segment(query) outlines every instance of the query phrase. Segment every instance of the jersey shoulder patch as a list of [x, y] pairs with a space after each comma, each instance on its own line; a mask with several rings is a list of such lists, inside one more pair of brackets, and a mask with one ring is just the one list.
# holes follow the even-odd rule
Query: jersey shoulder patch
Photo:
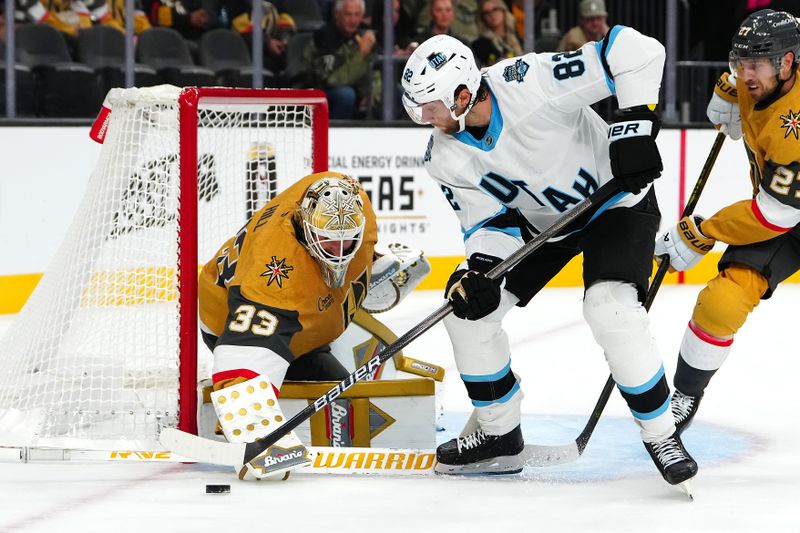
[[800, 140], [800, 107], [798, 107], [798, 111], [794, 112], [790, 109], [784, 114], [780, 114], [779, 118], [781, 122], [780, 126], [784, 131], [784, 139], [787, 139], [791, 137], [795, 140]]
[[513, 82], [522, 83], [531, 66], [522, 58], [517, 58], [512, 65], [510, 64], [504, 67], [502, 76], [506, 82]]

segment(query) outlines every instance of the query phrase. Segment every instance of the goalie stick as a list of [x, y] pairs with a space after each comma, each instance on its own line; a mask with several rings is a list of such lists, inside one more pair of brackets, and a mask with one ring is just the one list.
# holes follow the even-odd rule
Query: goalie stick
[[[353, 385], [371, 375], [380, 365], [436, 324], [453, 311], [449, 301], [357, 369], [327, 393], [296, 414], [270, 434], [257, 441], [249, 443], [220, 443], [171, 428], [162, 429], [159, 441], [168, 450], [204, 463], [238, 465], [246, 464], [258, 456], [295, 428], [334, 400]], [[619, 191], [614, 180], [601, 187], [572, 209], [564, 214], [549, 227], [519, 248], [491, 270], [487, 275], [492, 280], [503, 275], [593, 207], [598, 207], [593, 217], [627, 194]], [[559, 451], [546, 446], [547, 451], [543, 456], [553, 458], [552, 463], [559, 462]], [[571, 450], [566, 451], [571, 458]]]
[[[607, 380], [586, 425], [574, 442], [555, 448], [554, 453], [561, 456], [579, 458], [584, 451], [614, 388], [614, 380], [610, 374]], [[726, 137], [725, 133], [719, 132], [716, 137], [708, 156], [692, 192], [681, 214], [681, 218], [688, 216], [693, 212], [697, 204]], [[649, 310], [669, 268], [669, 257], [662, 257], [659, 266], [648, 291], [644, 305], [645, 310]]]

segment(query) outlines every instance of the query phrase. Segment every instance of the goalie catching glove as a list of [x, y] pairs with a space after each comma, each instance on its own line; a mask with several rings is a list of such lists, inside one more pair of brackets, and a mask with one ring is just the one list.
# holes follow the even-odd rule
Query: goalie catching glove
[[705, 236], [700, 229], [700, 225], [704, 218], [698, 215], [683, 217], [675, 226], [658, 237], [655, 246], [656, 260], [660, 263], [662, 256], [668, 256], [671, 272], [688, 270], [697, 264], [713, 247], [716, 241]]
[[[254, 442], [270, 433], [285, 422], [285, 418], [279, 405], [272, 385], [266, 375], [261, 375], [211, 393], [211, 399], [223, 432], [229, 442], [240, 443]], [[307, 449], [293, 431], [283, 437], [251, 461], [235, 468], [240, 480], [265, 479], [287, 479], [290, 470], [310, 465]]]
[[390, 310], [409, 294], [427, 275], [431, 269], [430, 263], [423, 254], [422, 250], [412, 248], [400, 243], [392, 243], [387, 246], [376, 244], [374, 250], [375, 259], [372, 267], [370, 287], [361, 307], [370, 313], [378, 313]]
[[492, 280], [483, 273], [490, 270], [501, 261], [500, 258], [479, 253], [474, 253], [468, 260], [468, 268], [462, 268], [455, 271], [448, 280], [445, 291], [445, 297], [451, 302], [454, 315], [459, 318], [469, 320], [478, 320], [488, 315], [498, 308], [501, 300], [501, 290], [503, 278]]
[[620, 190], [634, 194], [638, 193], [654, 180], [660, 176], [663, 166], [659, 151], [655, 140], [660, 127], [659, 121], [655, 113], [646, 106], [638, 106], [630, 109], [621, 110], [615, 122], [609, 126], [608, 135], [610, 144], [609, 151], [612, 174], [617, 179]]

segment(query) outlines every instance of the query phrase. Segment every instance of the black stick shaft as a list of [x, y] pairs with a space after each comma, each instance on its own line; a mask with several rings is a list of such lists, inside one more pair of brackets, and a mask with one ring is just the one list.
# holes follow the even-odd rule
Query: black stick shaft
[[[421, 322], [352, 373], [327, 393], [299, 412], [270, 434], [261, 439], [246, 446], [243, 463], [247, 463], [338, 397], [353, 385], [371, 375], [383, 363], [441, 320], [453, 310], [449, 300]], [[620, 195], [613, 180], [600, 188], [579, 204], [559, 218], [555, 223], [510, 255], [487, 274], [488, 278], [495, 279], [503, 275], [529, 255], [563, 230], [580, 216], [596, 205], [612, 201], [615, 194]]]
[[[713, 145], [693, 190], [683, 210], [681, 217], [689, 216], [695, 209], [725, 139], [725, 134], [718, 132]], [[585, 427], [576, 439], [576, 443], [579, 453], [583, 452], [611, 395], [615, 382], [610, 374]], [[664, 257], [661, 261], [648, 291], [644, 305], [645, 309], [649, 310], [668, 270], [669, 266], [668, 258]]]

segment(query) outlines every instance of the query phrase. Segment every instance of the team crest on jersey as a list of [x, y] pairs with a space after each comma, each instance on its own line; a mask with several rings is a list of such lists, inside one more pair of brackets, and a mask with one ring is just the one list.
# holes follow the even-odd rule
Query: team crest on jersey
[[522, 82], [529, 69], [529, 64], [522, 59], [517, 59], [515, 63], [506, 67], [505, 68], [503, 74], [505, 81], [509, 82], [516, 81], [520, 84]]
[[267, 286], [270, 286], [274, 282], [279, 286], [277, 287], [282, 288], [283, 279], [289, 279], [289, 272], [293, 271], [295, 267], [285, 264], [286, 258], [279, 260], [277, 260], [276, 256], [272, 256], [270, 263], [265, 265], [268, 269], [260, 275], [263, 277], [267, 277]]
[[797, 141], [798, 139], [799, 141], [798, 132], [800, 129], [800, 112], [794, 113], [790, 109], [786, 115], [780, 115], [780, 118], [783, 122], [781, 127], [786, 129], [785, 133], [784, 138], [788, 138], [791, 133]]

